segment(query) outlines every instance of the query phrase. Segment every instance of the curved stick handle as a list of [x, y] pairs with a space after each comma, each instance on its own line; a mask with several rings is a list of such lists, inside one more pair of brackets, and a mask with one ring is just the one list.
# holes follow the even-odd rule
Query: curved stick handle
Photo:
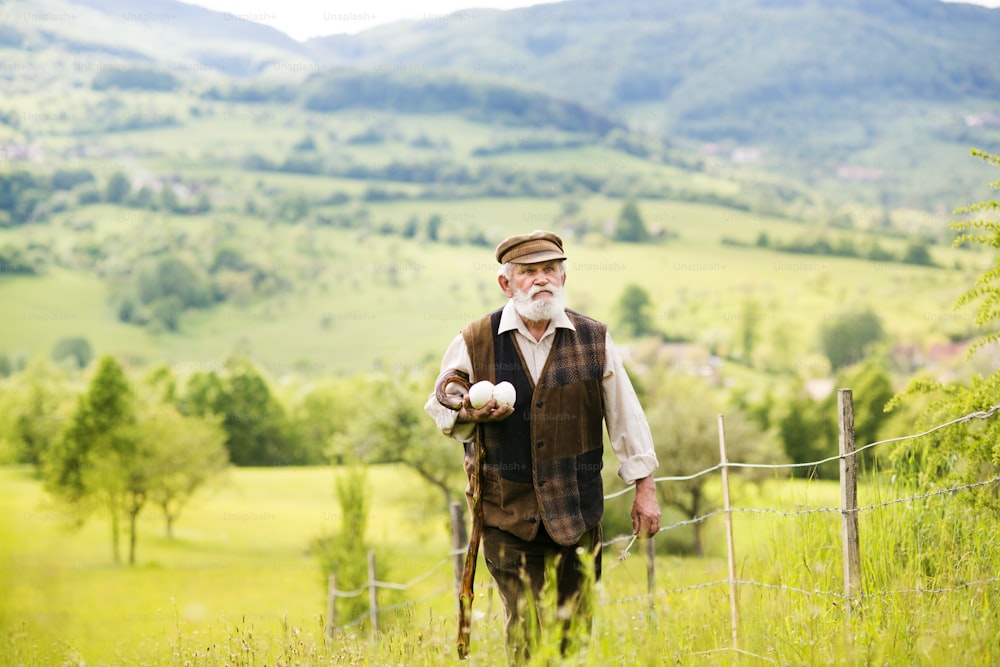
[[[457, 411], [462, 407], [464, 396], [468, 391], [470, 386], [469, 376], [464, 372], [456, 370], [446, 370], [439, 375], [435, 384], [435, 395], [439, 403], [445, 407]], [[459, 385], [463, 392], [462, 396], [453, 396], [446, 393], [447, 386], [454, 383]]]

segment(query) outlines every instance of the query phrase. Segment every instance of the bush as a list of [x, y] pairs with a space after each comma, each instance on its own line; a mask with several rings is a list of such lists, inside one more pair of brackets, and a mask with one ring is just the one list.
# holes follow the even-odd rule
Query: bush
[[86, 367], [94, 357], [93, 350], [89, 342], [86, 338], [77, 336], [63, 338], [58, 341], [54, 347], [51, 356], [54, 361], [59, 362], [70, 358], [80, 370]]

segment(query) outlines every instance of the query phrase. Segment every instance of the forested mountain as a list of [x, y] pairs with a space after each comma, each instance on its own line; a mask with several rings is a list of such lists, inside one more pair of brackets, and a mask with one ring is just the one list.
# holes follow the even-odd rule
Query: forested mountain
[[[500, 95], [501, 99], [543, 93], [561, 100], [548, 106], [564, 117], [571, 104], [590, 115], [660, 134], [728, 162], [748, 163], [824, 190], [836, 199], [862, 199], [871, 204], [947, 211], [963, 200], [976, 178], [966, 154], [971, 146], [993, 151], [1000, 147], [1000, 62], [989, 49], [1000, 40], [1000, 10], [933, 0], [622, 0], [569, 0], [509, 11], [477, 10], [400, 22], [361, 32], [297, 42], [268, 25], [268, 16], [222, 14], [171, 0], [138, 3], [121, 0], [15, 0], [0, 7], [0, 44], [20, 49], [26, 60], [6, 62], [3, 78], [16, 77], [27, 68], [36, 80], [45, 58], [55, 59], [47, 75], [62, 68], [82, 86], [125, 63], [156, 67], [184, 80], [236, 79], [241, 87], [261, 79], [294, 87], [307, 76], [325, 83], [334, 96], [364, 91], [352, 104], [406, 112], [406, 103], [424, 110], [446, 104], [455, 77], [488, 80], [491, 90], [506, 81], [518, 86]], [[518, 123], [550, 125], [534, 105], [519, 104], [512, 112], [533, 114]]]

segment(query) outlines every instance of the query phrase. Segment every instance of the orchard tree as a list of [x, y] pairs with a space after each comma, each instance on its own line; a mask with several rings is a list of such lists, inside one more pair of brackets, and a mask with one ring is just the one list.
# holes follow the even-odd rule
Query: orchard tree
[[58, 439], [73, 406], [73, 395], [65, 388], [67, 379], [62, 369], [55, 367], [45, 358], [36, 358], [17, 376], [10, 389], [4, 396], [4, 405], [0, 419], [0, 431], [12, 450], [16, 461], [30, 464], [40, 472], [46, 453]]
[[81, 369], [86, 367], [90, 363], [93, 358], [93, 351], [89, 342], [86, 338], [78, 336], [60, 338], [53, 348], [51, 357], [54, 361], [59, 362], [67, 359], [71, 359], [75, 367]]
[[410, 373], [369, 377], [365, 389], [356, 396], [361, 399], [349, 407], [351, 418], [347, 431], [334, 437], [338, 450], [365, 462], [400, 463], [412, 469], [426, 481], [441, 492], [445, 510], [464, 488], [464, 473], [461, 463], [463, 454], [461, 444], [441, 434], [423, 410], [423, 405], [433, 385], [434, 378]]
[[146, 405], [140, 412], [135, 437], [139, 451], [129, 475], [128, 500], [130, 543], [130, 563], [135, 563], [136, 519], [146, 502], [159, 506], [164, 518], [166, 536], [173, 538], [173, 526], [185, 506], [195, 492], [215, 479], [228, 468], [228, 454], [225, 447], [226, 434], [217, 417], [188, 417], [183, 415], [172, 405], [165, 403]]
[[826, 321], [821, 328], [820, 336], [822, 349], [830, 361], [832, 368], [836, 370], [861, 361], [870, 350], [873, 344], [883, 339], [884, 333], [881, 321], [877, 314], [869, 308], [858, 311], [846, 311]]
[[619, 321], [623, 330], [633, 337], [639, 337], [656, 333], [656, 328], [653, 323], [653, 318], [651, 314], [652, 302], [648, 292], [642, 287], [634, 283], [626, 286], [618, 302]]
[[224, 377], [214, 371], [193, 373], [188, 380], [184, 396], [179, 402], [183, 413], [197, 416], [218, 415], [227, 434], [226, 445], [231, 462], [238, 466], [258, 466], [291, 465], [305, 463], [306, 455], [290, 424], [283, 407], [272, 393], [267, 381], [247, 359], [233, 358], [226, 362]]
[[290, 417], [297, 438], [306, 448], [306, 459], [303, 463], [314, 464], [329, 462], [341, 465], [352, 458], [342, 445], [346, 443], [345, 436], [360, 404], [358, 397], [367, 388], [367, 380], [360, 376], [328, 380], [316, 385], [295, 404]]
[[[791, 389], [791, 395], [776, 412], [775, 423], [785, 454], [793, 463], [808, 463], [826, 459], [838, 453], [835, 393], [819, 400], [806, 393], [804, 384], [801, 380]], [[814, 467], [798, 467], [793, 470], [794, 475], [803, 477], [836, 478], [839, 470], [837, 461]]]
[[639, 211], [637, 204], [633, 201], [629, 200], [623, 206], [614, 229], [613, 240], [624, 242], [641, 243], [649, 240], [650, 236], [647, 230], [646, 225]]
[[116, 171], [110, 178], [106, 187], [106, 198], [109, 203], [121, 204], [125, 203], [129, 196], [131, 191], [131, 183], [127, 175], [120, 171]]
[[161, 509], [165, 522], [165, 532], [168, 538], [173, 538], [173, 526], [184, 507], [197, 490], [210, 483], [228, 468], [229, 458], [225, 445], [226, 433], [221, 424], [221, 418], [213, 414], [197, 417], [182, 414], [178, 408], [179, 398], [176, 378], [170, 366], [158, 365], [149, 372], [140, 386], [140, 392], [145, 402], [140, 418], [141, 427], [138, 436], [149, 464], [149, 471], [147, 500]]
[[101, 357], [87, 391], [80, 396], [68, 427], [56, 444], [49, 450], [45, 459], [46, 488], [81, 512], [82, 517], [96, 505], [108, 513], [111, 527], [112, 552], [116, 563], [121, 561], [119, 536], [122, 516], [125, 509], [128, 486], [128, 470], [133, 467], [137, 454], [135, 397], [131, 386], [120, 364], [110, 354]]

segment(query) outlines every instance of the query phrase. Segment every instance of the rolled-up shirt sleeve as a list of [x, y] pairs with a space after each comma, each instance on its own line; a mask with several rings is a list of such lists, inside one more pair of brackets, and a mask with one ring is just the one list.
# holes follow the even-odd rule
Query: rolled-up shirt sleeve
[[[474, 439], [475, 423], [457, 423], [458, 412], [441, 405], [432, 389], [424, 407], [425, 411], [434, 421], [443, 434], [462, 442], [470, 442]], [[471, 376], [471, 360], [463, 336], [459, 333], [453, 340], [443, 355], [440, 371], [455, 370], [461, 371]], [[450, 394], [458, 391], [453, 385], [449, 389]]]
[[605, 406], [605, 422], [611, 446], [620, 464], [618, 475], [624, 481], [630, 484], [653, 473], [658, 465], [651, 433], [646, 417], [634, 388], [625, 370], [621, 355], [608, 334], [606, 338], [606, 365], [602, 383]]

